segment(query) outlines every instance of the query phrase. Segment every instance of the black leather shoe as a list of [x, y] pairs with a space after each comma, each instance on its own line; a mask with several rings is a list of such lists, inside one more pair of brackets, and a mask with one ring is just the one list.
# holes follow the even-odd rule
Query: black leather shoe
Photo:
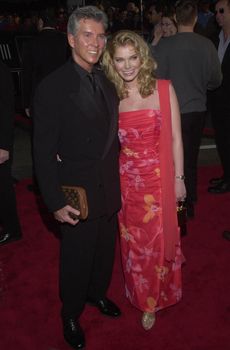
[[223, 234], [223, 238], [224, 238], [229, 241], [230, 241], [230, 231], [224, 231]]
[[67, 319], [63, 320], [63, 331], [64, 337], [67, 343], [75, 349], [83, 349], [85, 346], [85, 340], [84, 333], [78, 321], [74, 321], [76, 320], [72, 318]]
[[208, 188], [208, 192], [214, 194], [221, 194], [225, 193], [230, 192], [230, 182], [228, 182], [222, 181], [222, 182], [214, 186], [212, 186]]
[[0, 245], [3, 245], [9, 243], [13, 241], [19, 240], [23, 237], [22, 236], [21, 234], [15, 235], [8, 233], [2, 233], [0, 236]]
[[105, 298], [95, 302], [95, 301], [88, 299], [87, 302], [92, 306], [93, 306], [97, 307], [102, 314], [110, 317], [114, 317], [115, 318], [120, 316], [121, 315], [121, 311], [120, 310], [112, 301], [107, 298]]
[[217, 185], [223, 182], [224, 182], [224, 178], [223, 177], [220, 177], [216, 178], [212, 178], [209, 180], [209, 184], [213, 186]]

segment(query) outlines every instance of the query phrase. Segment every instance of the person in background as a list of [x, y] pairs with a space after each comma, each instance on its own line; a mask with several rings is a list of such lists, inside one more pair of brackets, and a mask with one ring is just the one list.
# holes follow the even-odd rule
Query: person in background
[[153, 2], [148, 9], [146, 15], [147, 20], [149, 24], [148, 26], [149, 32], [149, 34], [146, 40], [150, 43], [154, 40], [154, 36], [158, 29], [160, 30], [161, 26], [161, 20], [162, 14], [165, 8], [165, 6], [162, 2], [161, 0], [157, 0]]
[[220, 177], [210, 179], [210, 185], [212, 185], [208, 188], [208, 192], [214, 194], [221, 194], [230, 192], [230, 136], [230, 91], [230, 0], [220, 0], [216, 2], [215, 9], [215, 13], [216, 19], [221, 29], [218, 35], [213, 37], [213, 41], [217, 47], [219, 60], [220, 61], [223, 78], [222, 82], [218, 89], [214, 90], [210, 96], [212, 121], [215, 132], [215, 138], [218, 152], [221, 162], [223, 172]]
[[23, 103], [27, 117], [30, 116], [31, 110], [31, 105], [35, 90], [39, 83], [49, 74], [65, 63], [70, 55], [66, 34], [63, 33], [56, 29], [57, 23], [57, 19], [55, 11], [53, 8], [48, 8], [40, 12], [38, 22], [38, 28], [39, 34], [24, 44], [22, 56], [22, 85]]
[[14, 88], [11, 73], [7, 66], [0, 61], [0, 224], [2, 228], [0, 232], [0, 245], [3, 245], [13, 241], [19, 240], [22, 236], [21, 229], [17, 212], [15, 191], [11, 171], [13, 148], [14, 113]]
[[156, 47], [151, 46], [153, 55], [157, 61], [157, 77], [171, 80], [176, 92], [178, 99], [181, 113], [182, 133], [184, 153], [184, 160], [185, 182], [187, 194], [186, 202], [187, 210], [187, 214], [189, 218], [194, 218], [195, 214], [195, 204], [198, 200], [197, 187], [197, 162], [202, 134], [206, 115], [207, 105], [207, 90], [211, 90], [215, 89], [221, 84], [222, 76], [220, 64], [216, 50], [212, 42], [208, 39], [194, 32], [194, 28], [197, 17], [197, 4], [192, 0], [179, 0], [176, 4], [175, 10], [178, 27], [178, 33], [163, 40], [162, 39]]
[[[30, 40], [26, 42], [23, 48], [22, 61], [22, 87], [23, 103], [26, 115], [32, 118], [32, 124], [33, 122], [33, 111], [31, 107], [34, 94], [37, 87], [44, 78], [66, 62], [70, 54], [66, 34], [56, 29], [57, 21], [56, 13], [53, 8], [47, 8], [39, 13], [38, 26], [39, 33]], [[33, 184], [29, 184], [28, 189], [36, 194], [40, 193], [36, 178], [33, 170]]]
[[164, 12], [163, 13], [161, 19], [161, 26], [157, 26], [154, 32], [154, 38], [151, 44], [151, 45], [156, 46], [159, 42], [161, 38], [163, 38], [171, 36], [176, 34], [178, 30], [177, 25], [175, 18], [175, 12], [172, 7], [171, 9], [168, 9]]
[[204, 30], [205, 31], [209, 21], [213, 17], [214, 13], [210, 10], [211, 2], [210, 0], [200, 0], [198, 3], [198, 15], [197, 22]]
[[69, 15], [74, 11], [74, 9], [78, 7], [83, 5], [84, 1], [82, 0], [67, 0], [66, 2], [67, 6], [67, 10]]
[[115, 85], [120, 98], [119, 115], [119, 136], [121, 145], [120, 160], [120, 171], [122, 202], [122, 208], [119, 214], [119, 220], [123, 266], [126, 294], [132, 304], [142, 311], [142, 325], [145, 330], [151, 329], [154, 325], [156, 312], [178, 302], [181, 297], [181, 265], [183, 260], [180, 245], [180, 237], [176, 214], [176, 202], [183, 200], [186, 196], [183, 167], [183, 154], [179, 108], [175, 92], [169, 81], [156, 80], [154, 73], [156, 68], [156, 63], [151, 56], [149, 48], [145, 41], [137, 34], [131, 31], [120, 31], [114, 35], [108, 43], [102, 61], [103, 66], [108, 77]]
[[[120, 190], [118, 162], [119, 149], [118, 130], [118, 108], [119, 100], [113, 85], [96, 65], [102, 53], [106, 42], [107, 16], [100, 10], [92, 5], [75, 9], [68, 19], [68, 39], [72, 52], [72, 58], [64, 65], [44, 79], [36, 90], [34, 101], [34, 156], [36, 173], [43, 198], [49, 209], [60, 224], [61, 232], [60, 277], [60, 292], [62, 303], [61, 314], [62, 318], [64, 338], [73, 348], [78, 349], [85, 347], [85, 336], [80, 324], [80, 318], [86, 303], [90, 304], [95, 307], [104, 315], [116, 318], [121, 314], [119, 309], [106, 295], [110, 281], [113, 266], [115, 242], [117, 233], [117, 213], [120, 208]], [[79, 215], [79, 212], [67, 203], [61, 188], [62, 185], [77, 186], [82, 186], [86, 191], [88, 201], [89, 213], [88, 219], [81, 221], [72, 218], [72, 214]]]
[[64, 7], [60, 6], [58, 9], [57, 14], [57, 24], [56, 29], [57, 29], [62, 32], [66, 33], [67, 29], [67, 25], [68, 19], [67, 11]]
[[0, 4], [0, 31], [5, 31], [7, 26], [7, 18], [5, 13], [4, 6]]

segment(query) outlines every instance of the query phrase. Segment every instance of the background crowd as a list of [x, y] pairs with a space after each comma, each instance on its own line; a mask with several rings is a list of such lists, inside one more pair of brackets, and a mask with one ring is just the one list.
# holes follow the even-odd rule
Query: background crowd
[[[83, 2], [87, 4], [89, 3], [97, 6], [106, 12], [109, 19], [109, 32], [113, 32], [122, 29], [130, 29], [139, 31], [148, 36], [159, 18], [158, 14], [168, 12], [172, 15], [172, 9], [175, 2], [174, 0], [140, 1], [126, 2], [118, 1], [105, 1], [97, 1]], [[36, 33], [38, 29], [39, 12], [46, 7], [53, 7], [56, 14], [57, 22], [57, 29], [66, 32], [66, 27], [69, 14], [73, 8], [75, 2], [75, 6], [82, 2], [77, 0], [67, 3], [62, 3], [59, 1], [46, 1], [44, 8], [44, 2], [39, 1], [27, 3], [15, 4], [4, 2], [0, 2], [0, 31], [14, 31], [24, 33]], [[197, 30], [198, 32], [209, 36], [213, 25], [211, 19], [214, 13], [214, 0], [199, 0], [198, 3], [199, 8]], [[151, 12], [154, 7], [156, 8], [156, 12]]]

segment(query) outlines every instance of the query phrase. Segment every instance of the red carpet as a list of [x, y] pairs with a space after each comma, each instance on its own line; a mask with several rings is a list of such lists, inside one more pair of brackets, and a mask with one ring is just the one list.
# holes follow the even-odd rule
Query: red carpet
[[[216, 196], [208, 194], [206, 190], [209, 177], [219, 175], [217, 168], [207, 168], [200, 169], [199, 193], [200, 197], [196, 210], [197, 214], [195, 220], [189, 223], [188, 228], [189, 234], [181, 240], [186, 262], [183, 271], [183, 299], [179, 304], [158, 313], [156, 325], [152, 331], [146, 332], [140, 326], [140, 312], [132, 307], [124, 296], [124, 289], [118, 249], [114, 268], [114, 272], [109, 294], [112, 299], [121, 307], [123, 314], [120, 319], [116, 320], [103, 317], [95, 308], [87, 307], [82, 318], [82, 325], [86, 332], [87, 342], [86, 350], [220, 350], [228, 350], [230, 346], [230, 242], [224, 240], [221, 235], [222, 230], [230, 227], [230, 194]], [[59, 241], [47, 228], [38, 211], [38, 205], [33, 194], [26, 190], [27, 181], [22, 181], [17, 186], [17, 193], [19, 210], [24, 236], [23, 240], [0, 247], [0, 350], [67, 350], [71, 348], [63, 341], [59, 312], [60, 304], [58, 296], [58, 257]], [[52, 223], [43, 207], [42, 212], [46, 222]]]
[[31, 123], [32, 125], [31, 118], [28, 117], [19, 113], [15, 115], [15, 125], [20, 127], [23, 128], [27, 129], [31, 128]]

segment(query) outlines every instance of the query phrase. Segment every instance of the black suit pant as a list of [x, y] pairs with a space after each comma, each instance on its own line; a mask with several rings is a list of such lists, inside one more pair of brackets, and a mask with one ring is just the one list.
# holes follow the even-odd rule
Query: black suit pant
[[9, 233], [13, 236], [20, 235], [21, 231], [17, 212], [16, 203], [16, 199], [13, 181], [11, 174], [11, 161], [7, 161], [0, 165], [0, 222], [3, 227], [4, 233]]
[[99, 300], [105, 297], [110, 281], [113, 267], [115, 242], [117, 230], [117, 217], [115, 214], [109, 221], [106, 215], [97, 219], [84, 222], [80, 222], [74, 227], [64, 223], [61, 228], [62, 234], [61, 245], [60, 268], [60, 292], [63, 305], [62, 310], [62, 318], [75, 317], [79, 317], [83, 310], [88, 297], [92, 300]]
[[182, 134], [184, 153], [184, 167], [185, 183], [187, 195], [187, 203], [197, 202], [197, 165], [199, 150], [202, 134], [203, 127], [204, 127], [206, 112], [197, 112], [185, 113], [181, 115]]

